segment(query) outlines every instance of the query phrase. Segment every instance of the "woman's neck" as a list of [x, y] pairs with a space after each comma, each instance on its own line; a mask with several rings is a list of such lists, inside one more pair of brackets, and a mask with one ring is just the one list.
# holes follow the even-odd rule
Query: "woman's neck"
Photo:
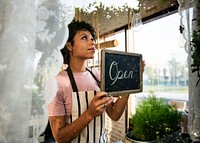
[[73, 73], [74, 72], [85, 72], [86, 68], [85, 67], [85, 62], [77, 62], [73, 63], [75, 62], [70, 62], [70, 67]]

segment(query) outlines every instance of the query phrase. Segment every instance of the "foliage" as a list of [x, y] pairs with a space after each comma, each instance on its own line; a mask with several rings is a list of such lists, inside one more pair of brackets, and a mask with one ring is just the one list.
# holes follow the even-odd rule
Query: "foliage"
[[200, 9], [200, 4], [198, 4], [197, 7], [198, 12], [197, 16], [198, 17], [192, 20], [197, 22], [197, 30], [194, 30], [193, 33], [191, 43], [192, 47], [191, 50], [192, 52], [191, 57], [193, 60], [192, 65], [191, 63], [191, 67], [192, 73], [197, 72], [197, 75], [199, 79], [198, 80], [196, 86], [197, 86], [200, 81], [200, 11], [199, 13]]
[[93, 1], [95, 2], [89, 3], [90, 4], [86, 7], [83, 7], [82, 10], [84, 12], [89, 12], [87, 13], [98, 11], [99, 9], [103, 9], [103, 11], [115, 13], [117, 14], [119, 12], [128, 11], [128, 9], [132, 9], [134, 7], [130, 7], [126, 2], [125, 4], [120, 6], [118, 5], [119, 6], [113, 5], [115, 4], [108, 6], [110, 5], [104, 5], [104, 4], [103, 2], [99, 2]]
[[45, 103], [44, 99], [43, 98], [39, 93], [37, 89], [36, 89], [32, 91], [32, 110], [31, 108], [32, 115], [42, 115], [44, 112], [42, 107]]
[[133, 138], [142, 141], [147, 141], [158, 140], [167, 137], [168, 135], [176, 130], [180, 123], [181, 117], [181, 113], [177, 110], [175, 106], [171, 106], [165, 103], [165, 99], [163, 98], [156, 98], [156, 97], [152, 92], [148, 97], [143, 99], [136, 109], [136, 113], [131, 118], [130, 122], [133, 127]]

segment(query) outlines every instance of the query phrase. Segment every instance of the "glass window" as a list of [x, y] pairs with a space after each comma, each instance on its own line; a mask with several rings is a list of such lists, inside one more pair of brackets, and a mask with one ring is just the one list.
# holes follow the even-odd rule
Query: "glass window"
[[[141, 53], [146, 64], [144, 73], [143, 74], [143, 92], [135, 94], [132, 99], [132, 104], [137, 104], [142, 97], [150, 95], [149, 94], [152, 90], [154, 94], [159, 97], [163, 97], [167, 99], [166, 101], [173, 100], [179, 100], [187, 103], [188, 99], [188, 75], [187, 58], [187, 54], [183, 46], [182, 37], [179, 30], [180, 21], [180, 17], [178, 13], [176, 13], [165, 17], [148, 23], [143, 25], [141, 30], [134, 33], [134, 51], [137, 53]], [[183, 107], [187, 109], [187, 105]], [[134, 108], [132, 112], [135, 112]]]
[[122, 30], [120, 31], [115, 33], [115, 34], [108, 37], [106, 37], [105, 41], [116, 40], [118, 41], [118, 46], [109, 48], [107, 48], [105, 49], [120, 51], [125, 51], [125, 34], [124, 30]]
[[[180, 23], [180, 17], [178, 13], [177, 13], [152, 21], [143, 25], [139, 31], [134, 32], [134, 36], [132, 30], [127, 31], [127, 47], [129, 52], [134, 52], [142, 54], [146, 65], [143, 75], [143, 92], [134, 94], [130, 96], [131, 103], [130, 107], [132, 111], [128, 112], [135, 113], [135, 107], [140, 101], [143, 97], [147, 96], [152, 92], [158, 97], [162, 97], [166, 98], [166, 102], [169, 102], [171, 100], [176, 100], [180, 101], [184, 103], [184, 110], [187, 109], [188, 97], [188, 73], [187, 58], [187, 54], [183, 46], [184, 46], [182, 36], [179, 29]], [[126, 51], [125, 36], [125, 31], [123, 30], [114, 34], [103, 39], [100, 39], [100, 43], [103, 41], [118, 40], [118, 46], [106, 49], [115, 50]], [[98, 66], [100, 49], [99, 52], [96, 52], [94, 63], [97, 68]]]
[[[122, 30], [117, 32], [116, 32], [113, 34], [107, 37], [99, 39], [101, 40], [99, 40], [100, 42], [98, 43], [101, 43], [109, 41], [116, 40], [118, 43], [119, 44], [115, 47], [106, 48], [106, 49], [120, 51], [125, 51], [125, 34], [124, 30]], [[95, 67], [99, 67], [99, 63], [101, 48], [100, 50], [96, 50], [94, 57], [94, 59], [90, 60], [88, 60], [88, 67], [94, 66]]]

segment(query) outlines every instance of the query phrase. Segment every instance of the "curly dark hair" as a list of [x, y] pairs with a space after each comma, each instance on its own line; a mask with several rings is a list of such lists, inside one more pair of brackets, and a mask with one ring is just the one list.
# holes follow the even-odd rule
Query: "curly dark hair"
[[[94, 39], [94, 40], [96, 39], [96, 35], [94, 27], [90, 24], [85, 22], [85, 21], [75, 21], [71, 22], [68, 26], [69, 30], [69, 36], [67, 42], [70, 42], [72, 45], [73, 47], [74, 41], [74, 37], [77, 33], [79, 31], [86, 30], [84, 31], [89, 31]], [[63, 56], [64, 64], [69, 64], [69, 52], [65, 46], [64, 47], [64, 48], [60, 50]]]

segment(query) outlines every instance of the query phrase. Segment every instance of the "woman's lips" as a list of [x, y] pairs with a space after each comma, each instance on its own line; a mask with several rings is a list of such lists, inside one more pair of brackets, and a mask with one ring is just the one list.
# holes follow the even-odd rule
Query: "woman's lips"
[[87, 50], [91, 51], [95, 51], [95, 48], [90, 48]]

